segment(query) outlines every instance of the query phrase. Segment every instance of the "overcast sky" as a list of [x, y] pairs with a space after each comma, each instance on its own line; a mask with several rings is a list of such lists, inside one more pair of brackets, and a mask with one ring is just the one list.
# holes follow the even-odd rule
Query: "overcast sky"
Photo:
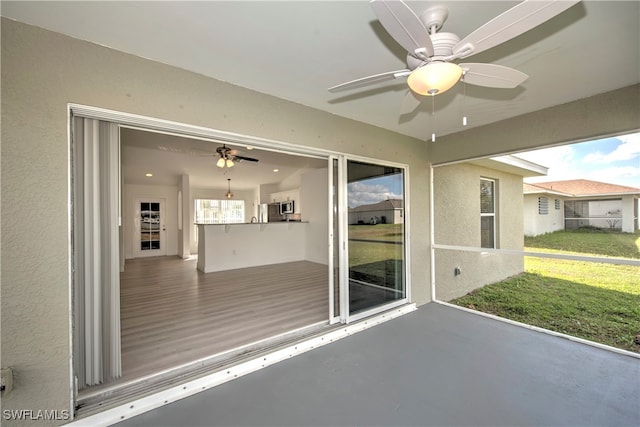
[[547, 176], [531, 178], [525, 178], [525, 182], [531, 183], [575, 179], [585, 179], [640, 188], [640, 133], [633, 134], [580, 143], [516, 154], [517, 156], [539, 164], [548, 167], [549, 171]]

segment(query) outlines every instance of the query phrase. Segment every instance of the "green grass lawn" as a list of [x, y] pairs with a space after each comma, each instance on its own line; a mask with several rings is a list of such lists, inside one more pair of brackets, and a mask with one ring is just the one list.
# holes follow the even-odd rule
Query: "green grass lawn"
[[402, 224], [378, 224], [374, 225], [350, 225], [348, 230], [349, 236], [349, 264], [351, 267], [361, 265], [368, 265], [387, 260], [401, 260], [403, 257], [403, 245], [399, 244], [390, 244], [384, 242], [402, 242], [403, 236]]
[[[640, 352], [640, 345], [634, 343], [634, 337], [640, 334], [640, 267], [630, 266], [525, 257], [525, 273], [476, 290], [463, 297], [456, 299], [452, 303], [529, 324], [635, 352]], [[640, 259], [640, 234], [562, 231], [525, 239], [526, 250], [546, 250], [556, 252]]]
[[636, 259], [640, 259], [640, 232], [633, 233], [621, 233], [611, 232], [595, 229], [585, 229], [577, 231], [564, 230], [533, 237], [525, 237], [524, 245], [528, 250], [549, 249], [601, 256], [618, 257]]

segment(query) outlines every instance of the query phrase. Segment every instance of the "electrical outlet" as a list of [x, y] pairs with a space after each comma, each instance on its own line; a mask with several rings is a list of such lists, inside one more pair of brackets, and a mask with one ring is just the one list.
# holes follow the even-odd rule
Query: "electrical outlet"
[[13, 368], [0, 368], [0, 388], [3, 394], [9, 393], [13, 388]]
[[461, 275], [461, 268], [459, 267], [455, 267], [454, 270], [454, 276], [458, 276]]

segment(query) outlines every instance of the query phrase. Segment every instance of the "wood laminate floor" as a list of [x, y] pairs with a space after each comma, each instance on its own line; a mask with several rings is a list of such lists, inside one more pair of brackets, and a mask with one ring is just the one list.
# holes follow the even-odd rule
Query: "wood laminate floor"
[[210, 273], [205, 274], [196, 270], [196, 260], [184, 260], [177, 257], [155, 257], [127, 260], [125, 271], [121, 275], [121, 323], [123, 375], [119, 382], [127, 381], [197, 360], [328, 319], [328, 266], [305, 261], [295, 262]]

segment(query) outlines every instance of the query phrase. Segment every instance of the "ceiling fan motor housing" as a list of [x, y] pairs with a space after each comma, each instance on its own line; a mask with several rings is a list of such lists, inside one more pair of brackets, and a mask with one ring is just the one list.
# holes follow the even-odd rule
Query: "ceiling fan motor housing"
[[452, 50], [455, 45], [461, 40], [456, 34], [445, 32], [435, 34], [431, 35], [431, 39], [433, 44], [434, 52], [434, 58], [442, 57], [446, 57], [452, 55]]
[[410, 70], [414, 70], [427, 63], [433, 61], [440, 61], [447, 57], [451, 56], [453, 47], [461, 40], [456, 34], [444, 32], [431, 35], [434, 52], [434, 56], [428, 59], [430, 61], [425, 61], [410, 54], [407, 55], [407, 65]]

